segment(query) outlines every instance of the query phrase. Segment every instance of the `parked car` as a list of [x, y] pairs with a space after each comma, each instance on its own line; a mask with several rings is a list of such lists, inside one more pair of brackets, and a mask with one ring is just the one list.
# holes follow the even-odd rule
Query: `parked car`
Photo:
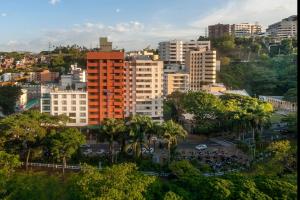
[[105, 153], [105, 150], [103, 149], [101, 149], [93, 153], [97, 154], [95, 155], [100, 155]]
[[87, 149], [83, 151], [83, 154], [86, 156], [92, 153], [92, 149]]
[[197, 150], [203, 150], [208, 148], [206, 144], [200, 144], [195, 147]]
[[155, 151], [154, 150], [153, 148], [148, 148], [150, 149], [143, 147], [142, 149], [142, 153], [147, 154], [151, 154]]
[[80, 148], [90, 148], [90, 144], [84, 144], [80, 146], [82, 147]]

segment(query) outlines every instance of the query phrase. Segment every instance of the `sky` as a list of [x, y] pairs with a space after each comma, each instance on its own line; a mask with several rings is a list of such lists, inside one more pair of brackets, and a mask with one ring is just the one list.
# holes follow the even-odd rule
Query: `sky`
[[93, 48], [98, 45], [99, 37], [106, 37], [113, 42], [113, 48], [123, 48], [126, 50], [136, 50], [144, 48], [150, 45], [151, 48], [157, 48], [158, 42], [172, 39], [195, 40], [201, 35], [205, 36], [205, 30], [208, 25], [219, 23], [253, 23], [257, 22], [262, 25], [264, 30], [269, 25], [289, 16], [297, 14], [297, 0], [0, 0], [0, 51], [26, 51], [37, 52], [49, 49], [49, 45], [53, 50], [54, 46], [76, 44], [89, 48]]

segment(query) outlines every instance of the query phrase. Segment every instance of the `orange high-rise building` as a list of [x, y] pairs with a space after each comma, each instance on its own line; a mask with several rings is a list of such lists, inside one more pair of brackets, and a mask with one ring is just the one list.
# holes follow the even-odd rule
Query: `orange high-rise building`
[[103, 119], [108, 118], [124, 118], [124, 92], [125, 88], [124, 77], [124, 52], [118, 51], [113, 51], [111, 48], [111, 43], [107, 42], [106, 38], [100, 38], [100, 51], [87, 53], [87, 80], [88, 102], [88, 121], [89, 125], [93, 125], [100, 124]]

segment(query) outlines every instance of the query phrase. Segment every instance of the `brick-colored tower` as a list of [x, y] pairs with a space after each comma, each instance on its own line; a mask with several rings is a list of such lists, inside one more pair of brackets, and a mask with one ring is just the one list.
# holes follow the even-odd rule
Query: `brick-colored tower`
[[88, 102], [88, 121], [89, 125], [93, 125], [100, 124], [103, 119], [108, 118], [124, 118], [124, 92], [125, 88], [124, 77], [124, 52], [112, 50], [111, 43], [107, 42], [107, 38], [100, 38], [100, 51], [87, 53], [87, 80]]

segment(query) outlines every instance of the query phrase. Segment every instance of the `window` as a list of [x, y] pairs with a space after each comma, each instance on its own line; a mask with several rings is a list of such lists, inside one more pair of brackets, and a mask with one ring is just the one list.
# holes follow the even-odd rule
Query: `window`
[[54, 98], [58, 98], [58, 95], [56, 94], [55, 93]]
[[50, 104], [50, 100], [43, 100], [43, 104]]
[[58, 111], [58, 107], [54, 107], [54, 111]]
[[76, 98], [76, 95], [74, 94], [72, 94], [72, 98]]
[[86, 98], [86, 95], [84, 94], [80, 94], [80, 98]]
[[80, 119], [80, 123], [86, 123], [86, 119]]
[[50, 110], [50, 106], [43, 106], [43, 110]]
[[76, 107], [71, 107], [72, 112], [73, 111], [76, 111]]
[[64, 94], [63, 93], [62, 98], [67, 98], [67, 96], [68, 95]]
[[65, 100], [63, 100], [62, 103], [62, 105], [67, 105], [67, 101]]
[[62, 107], [62, 111], [67, 111], [67, 107]]
[[86, 113], [80, 113], [80, 117], [86, 117]]
[[76, 117], [76, 113], [69, 113], [69, 117]]
[[58, 101], [54, 101], [53, 103], [54, 105], [58, 105]]
[[72, 100], [71, 103], [72, 105], [76, 105], [76, 101], [74, 100]]
[[76, 123], [76, 119], [74, 119], [70, 118], [69, 121], [69, 123]]
[[57, 116], [58, 114], [59, 113], [54, 113], [54, 116]]
[[80, 111], [86, 111], [86, 107], [80, 107]]
[[85, 105], [86, 103], [86, 101], [82, 100], [81, 102], [80, 100], [80, 105]]

